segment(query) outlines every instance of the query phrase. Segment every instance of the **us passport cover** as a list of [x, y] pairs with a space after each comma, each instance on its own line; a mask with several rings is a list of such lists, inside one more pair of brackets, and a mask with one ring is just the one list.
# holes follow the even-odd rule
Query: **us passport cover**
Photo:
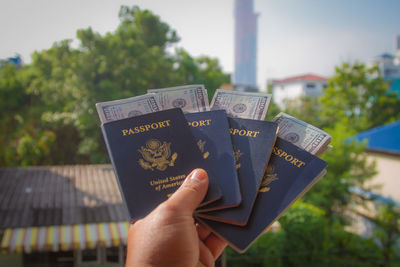
[[276, 144], [273, 150], [271, 158], [250, 217], [247, 224], [241, 227], [198, 218], [201, 222], [223, 239], [227, 241], [236, 251], [243, 252], [266, 230], [270, 227], [273, 222], [278, 219], [283, 212], [298, 198], [303, 194], [320, 178], [325, 174], [326, 162], [285, 140], [277, 138]]
[[222, 192], [222, 198], [208, 205], [202, 207], [198, 209], [203, 211], [208, 210], [213, 210], [234, 207], [241, 203], [241, 197], [238, 178], [235, 165], [234, 154], [229, 129], [228, 119], [224, 110], [219, 110], [215, 111], [210, 111], [195, 113], [190, 113], [184, 114], [190, 127], [191, 131], [195, 138], [198, 146], [208, 166], [215, 174], [215, 180]]
[[101, 127], [107, 148], [120, 188], [124, 202], [127, 207], [131, 220], [136, 220], [145, 216], [159, 204], [165, 200], [181, 185], [188, 174], [195, 168], [203, 168], [209, 172], [209, 178], [210, 182], [207, 194], [203, 202], [205, 204], [219, 199], [222, 195], [217, 185], [213, 182], [214, 174], [209, 169], [204, 161], [182, 111], [178, 109], [171, 109], [135, 117], [104, 123]]
[[219, 221], [231, 224], [240, 225], [245, 225], [249, 217], [268, 162], [276, 139], [278, 127], [276, 123], [272, 122], [235, 118], [228, 118], [230, 129], [230, 133], [233, 146], [242, 200], [241, 204], [235, 208], [213, 211], [196, 213], [196, 216]]

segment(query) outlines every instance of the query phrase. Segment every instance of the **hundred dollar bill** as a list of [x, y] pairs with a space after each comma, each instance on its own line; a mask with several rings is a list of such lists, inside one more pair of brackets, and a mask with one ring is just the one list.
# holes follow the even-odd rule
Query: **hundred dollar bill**
[[155, 94], [146, 94], [144, 95], [111, 101], [106, 102], [96, 103], [96, 109], [99, 115], [101, 123], [118, 120], [126, 118], [154, 112], [161, 111], [161, 107]]
[[328, 144], [328, 145], [320, 149], [315, 155], [319, 157], [320, 157], [324, 154], [332, 149], [333, 147], [332, 145]]
[[157, 94], [158, 100], [163, 110], [174, 108], [181, 108], [185, 113], [189, 113], [205, 111], [209, 111], [209, 104], [207, 92], [203, 85], [185, 85], [187, 86], [182, 86], [166, 88], [156, 89], [148, 89], [148, 93], [153, 93]]
[[264, 120], [268, 110], [271, 99], [272, 94], [254, 93], [234, 91], [229, 90], [217, 89], [212, 100], [211, 105], [211, 110], [217, 110], [221, 109], [225, 110], [228, 115], [232, 117], [244, 118], [248, 119], [259, 120]]
[[331, 139], [330, 135], [322, 130], [312, 125], [291, 116], [285, 113], [281, 112], [272, 120], [279, 124], [278, 136], [311, 153], [312, 154], [317, 155], [323, 153], [327, 149], [326, 147], [329, 143]]

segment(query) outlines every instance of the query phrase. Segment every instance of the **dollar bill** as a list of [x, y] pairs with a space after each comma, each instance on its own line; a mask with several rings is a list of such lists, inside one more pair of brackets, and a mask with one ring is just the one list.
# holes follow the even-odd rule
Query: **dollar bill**
[[333, 147], [333, 146], [329, 144], [326, 146], [321, 148], [315, 155], [319, 157], [320, 157], [324, 154], [332, 149]]
[[189, 113], [205, 111], [209, 111], [209, 104], [207, 92], [204, 85], [185, 85], [187, 86], [182, 86], [166, 88], [156, 89], [148, 89], [148, 93], [153, 93], [157, 94], [158, 100], [163, 110], [174, 108], [181, 108], [185, 113]]
[[327, 146], [331, 140], [331, 136], [327, 133], [320, 129], [314, 126], [289, 115], [285, 113], [281, 112], [272, 120], [277, 123], [278, 123], [279, 127], [278, 136], [311, 153], [315, 155], [325, 152]]
[[126, 118], [154, 112], [162, 110], [157, 98], [156, 94], [151, 93], [139, 96], [123, 99], [111, 101], [106, 102], [96, 103], [96, 109], [100, 118], [101, 123], [118, 120]]
[[211, 110], [218, 110], [222, 109], [226, 111], [229, 116], [234, 117], [250, 119], [257, 120], [264, 120], [268, 110], [271, 99], [272, 94], [254, 93], [235, 91], [229, 90], [217, 89], [212, 100], [211, 105]]

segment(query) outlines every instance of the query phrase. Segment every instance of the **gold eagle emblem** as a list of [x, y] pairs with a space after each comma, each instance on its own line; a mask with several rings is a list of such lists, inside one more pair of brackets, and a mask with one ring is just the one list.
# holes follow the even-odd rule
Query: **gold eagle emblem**
[[233, 144], [234, 154], [234, 158], [236, 165], [236, 169], [239, 169], [241, 165], [238, 161], [239, 161], [239, 158], [244, 154], [239, 150], [241, 149], [236, 149], [238, 148], [234, 145]]
[[275, 169], [273, 165], [268, 165], [267, 169], [263, 177], [260, 187], [259, 192], [268, 192], [270, 189], [269, 184], [274, 181], [279, 179], [278, 178], [277, 175], [278, 174], [274, 173], [274, 169]]
[[146, 142], [146, 147], [141, 147], [138, 151], [143, 156], [138, 161], [141, 167], [146, 170], [149, 169], [153, 171], [156, 169], [160, 171], [164, 171], [168, 166], [174, 166], [175, 161], [179, 155], [177, 153], [173, 153], [171, 157], [171, 143], [163, 142], [162, 144], [159, 140], [151, 139]]
[[203, 157], [204, 159], [208, 158], [208, 157], [210, 153], [207, 150], [205, 153], [205, 147], [206, 141], [200, 140], [198, 140], [197, 144], [201, 152], [202, 154], [203, 152]]

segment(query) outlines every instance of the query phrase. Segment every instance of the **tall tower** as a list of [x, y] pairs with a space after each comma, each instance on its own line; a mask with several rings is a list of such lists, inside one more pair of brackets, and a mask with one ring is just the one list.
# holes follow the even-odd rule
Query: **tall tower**
[[253, 9], [253, 0], [235, 0], [234, 18], [235, 22], [235, 61], [234, 80], [234, 84], [238, 90], [255, 91], [257, 87], [256, 73], [257, 69], [257, 64], [256, 60], [257, 56], [257, 15]]

